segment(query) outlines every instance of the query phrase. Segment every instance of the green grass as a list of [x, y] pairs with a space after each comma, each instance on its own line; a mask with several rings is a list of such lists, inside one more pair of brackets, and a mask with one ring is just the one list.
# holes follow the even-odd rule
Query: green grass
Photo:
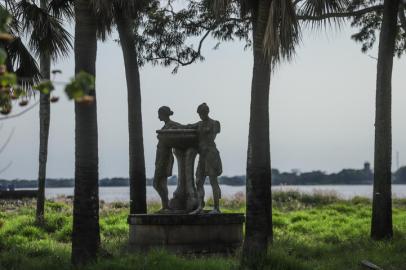
[[[319, 270], [363, 269], [360, 265], [361, 260], [368, 260], [386, 269], [393, 270], [406, 270], [406, 200], [396, 199], [394, 203], [393, 215], [394, 223], [394, 237], [392, 241], [377, 242], [369, 240], [369, 233], [371, 210], [371, 202], [364, 198], [357, 198], [347, 201], [340, 199], [334, 194], [319, 193], [311, 195], [301, 194], [294, 191], [273, 194], [273, 205], [274, 241], [266, 259], [266, 269], [285, 270]], [[70, 269], [70, 238], [72, 223], [72, 210], [70, 201], [63, 201], [56, 202], [46, 201], [46, 223], [40, 228], [34, 222], [35, 206], [34, 201], [24, 201], [12, 202], [0, 201], [0, 269], [38, 269], [42, 270], [53, 269]], [[132, 253], [128, 251], [128, 227], [126, 223], [129, 204], [121, 203], [101, 204], [100, 221], [103, 251], [98, 261], [84, 269], [206, 269], [237, 269], [239, 260], [238, 252], [233, 256], [224, 257], [218, 256], [179, 256], [160, 250], [155, 250], [145, 254]], [[234, 198], [222, 201], [223, 212], [244, 212], [244, 196], [237, 194]], [[148, 210], [152, 212], [159, 209], [158, 203], [151, 203]]]

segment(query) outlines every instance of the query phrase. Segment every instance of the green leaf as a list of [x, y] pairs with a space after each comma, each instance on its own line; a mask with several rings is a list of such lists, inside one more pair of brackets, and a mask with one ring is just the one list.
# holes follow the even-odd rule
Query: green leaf
[[49, 81], [43, 81], [40, 83], [34, 86], [33, 88], [44, 94], [48, 94], [55, 89], [54, 86], [51, 81], [47, 80]]
[[73, 99], [76, 101], [87, 95], [92, 95], [95, 90], [95, 77], [92, 75], [83, 71], [82, 71], [77, 74], [65, 88], [65, 91], [69, 99]]
[[10, 87], [16, 84], [17, 80], [16, 75], [13, 73], [12, 73], [7, 72], [0, 76], [0, 86], [3, 87]]
[[9, 25], [12, 19], [8, 11], [2, 7], [0, 7], [0, 33], [8, 33], [9, 29]]

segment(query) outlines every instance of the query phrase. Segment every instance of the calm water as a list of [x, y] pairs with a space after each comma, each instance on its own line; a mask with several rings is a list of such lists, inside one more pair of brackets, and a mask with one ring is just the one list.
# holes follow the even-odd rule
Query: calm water
[[[364, 185], [353, 185], [349, 186], [341, 185], [330, 185], [326, 186], [281, 186], [273, 187], [274, 190], [296, 190], [305, 193], [312, 193], [321, 191], [326, 192], [334, 192], [339, 196], [346, 199], [349, 199], [355, 196], [372, 197], [372, 186]], [[100, 199], [106, 202], [121, 201], [129, 201], [129, 187], [100, 187]], [[46, 188], [46, 198], [51, 199], [62, 195], [69, 196], [73, 195], [73, 188]], [[221, 185], [222, 195], [225, 198], [231, 198], [238, 193], [245, 193], [245, 186], [239, 186], [237, 187], [233, 186]], [[394, 197], [402, 198], [406, 198], [406, 185], [393, 185], [392, 190]], [[155, 190], [151, 186], [147, 186], [147, 199], [150, 201], [159, 200], [159, 197]], [[205, 186], [206, 194], [206, 199], [212, 196], [211, 186]], [[170, 198], [176, 187], [174, 186], [169, 186], [169, 190]]]

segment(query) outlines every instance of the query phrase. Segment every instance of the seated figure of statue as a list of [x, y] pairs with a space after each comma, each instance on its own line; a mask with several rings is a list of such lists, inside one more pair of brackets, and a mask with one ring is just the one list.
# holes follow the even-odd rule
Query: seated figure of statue
[[[159, 140], [158, 142], [156, 154], [155, 167], [155, 172], [153, 181], [153, 185], [160, 197], [162, 202], [162, 209], [158, 212], [164, 213], [169, 211], [168, 187], [167, 186], [167, 178], [172, 175], [172, 171], [174, 162], [174, 159], [171, 147], [168, 146]], [[166, 106], [161, 106], [158, 111], [158, 119], [166, 124], [161, 129], [168, 129], [175, 128], [180, 126], [180, 124], [171, 120], [170, 117], [173, 113], [170, 108]]]
[[199, 158], [196, 174], [196, 183], [198, 199], [198, 208], [191, 213], [192, 214], [202, 213], [205, 204], [204, 201], [204, 185], [206, 177], [209, 177], [213, 192], [214, 208], [210, 213], [214, 214], [216, 213], [220, 213], [219, 202], [221, 196], [221, 192], [218, 181], [218, 176], [222, 174], [222, 164], [218, 150], [214, 141], [218, 133], [220, 133], [220, 125], [219, 121], [214, 120], [209, 117], [209, 109], [208, 104], [204, 103], [199, 105], [197, 111], [201, 119], [198, 123], [187, 125], [187, 128], [192, 128], [197, 129], [199, 144], [198, 148]]

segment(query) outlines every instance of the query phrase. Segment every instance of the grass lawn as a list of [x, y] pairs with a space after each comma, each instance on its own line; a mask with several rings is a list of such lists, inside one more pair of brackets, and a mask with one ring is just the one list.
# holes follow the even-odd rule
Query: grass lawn
[[[374, 242], [369, 239], [369, 233], [371, 210], [371, 202], [364, 198], [357, 198], [347, 201], [339, 199], [333, 194], [321, 194], [306, 195], [291, 191], [287, 192], [274, 193], [274, 208], [273, 217], [275, 240], [268, 253], [268, 269], [300, 270], [305, 269], [341, 270], [346, 269], [365, 269], [360, 266], [361, 260], [368, 260], [387, 270], [406, 270], [406, 200], [395, 199], [393, 212], [394, 224], [394, 240], [384, 242]], [[46, 225], [39, 229], [34, 223], [35, 201], [17, 201], [12, 202], [0, 201], [0, 269], [38, 269], [42, 270], [53, 269], [61, 270], [70, 268], [70, 238], [72, 222], [72, 207], [68, 199], [46, 202]], [[130, 253], [127, 248], [128, 236], [128, 227], [126, 222], [129, 205], [120, 203], [101, 204], [100, 219], [103, 249], [99, 260], [85, 269], [195, 269], [238, 269], [238, 252], [233, 256], [224, 257], [218, 256], [200, 256], [195, 257], [174, 255], [161, 250], [152, 251], [146, 255]], [[245, 207], [242, 195], [222, 202], [224, 212], [243, 212]], [[148, 210], [152, 212], [159, 208], [156, 203], [151, 203]]]

